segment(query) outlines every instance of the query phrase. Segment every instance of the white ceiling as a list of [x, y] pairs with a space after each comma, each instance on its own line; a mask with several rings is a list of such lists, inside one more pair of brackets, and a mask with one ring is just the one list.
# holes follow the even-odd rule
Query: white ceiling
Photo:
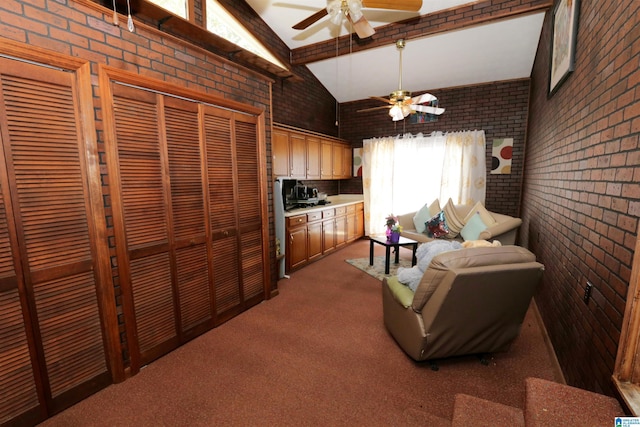
[[[428, 90], [437, 96], [437, 89], [529, 77], [531, 72], [544, 18], [544, 12], [538, 12], [430, 36], [408, 39], [402, 53], [402, 89], [417, 92]], [[390, 92], [398, 89], [399, 77], [399, 53], [394, 42], [387, 46], [378, 47], [308, 64], [308, 68], [337, 100], [342, 103], [374, 96], [388, 97]], [[278, 0], [245, 0], [274, 31], [290, 49], [326, 41], [349, 33], [348, 23], [340, 28], [333, 27], [326, 17], [302, 31], [291, 29], [293, 25], [326, 6], [326, 0], [298, 0], [294, 3]], [[423, 0], [423, 6], [418, 13], [363, 8], [364, 15], [374, 28], [413, 17], [478, 2], [465, 0]]]

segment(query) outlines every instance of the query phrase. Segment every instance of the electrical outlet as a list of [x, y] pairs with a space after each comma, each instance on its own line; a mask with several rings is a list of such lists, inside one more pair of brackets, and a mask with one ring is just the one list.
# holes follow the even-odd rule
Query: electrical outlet
[[591, 282], [587, 281], [587, 283], [585, 287], [583, 299], [586, 305], [587, 304], [588, 304], [593, 286]]

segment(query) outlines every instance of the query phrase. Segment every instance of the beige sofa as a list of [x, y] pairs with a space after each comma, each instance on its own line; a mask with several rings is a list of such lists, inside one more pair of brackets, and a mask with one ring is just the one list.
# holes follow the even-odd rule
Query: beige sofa
[[[490, 225], [480, 233], [478, 240], [486, 240], [490, 241], [497, 240], [503, 245], [514, 245], [516, 241], [517, 233], [522, 221], [520, 218], [516, 218], [506, 215], [484, 210], [495, 220], [495, 223]], [[433, 240], [433, 237], [429, 237], [427, 233], [421, 233], [417, 231], [413, 219], [417, 212], [413, 212], [398, 216], [398, 222], [403, 227], [402, 236], [421, 242], [427, 242]], [[459, 219], [466, 218], [474, 207], [473, 205], [453, 205]], [[455, 238], [459, 240], [463, 240], [459, 234]]]
[[411, 289], [398, 281], [396, 276], [383, 278], [382, 291], [384, 324], [401, 348], [414, 360], [421, 361], [455, 356], [506, 351], [519, 333], [520, 328], [544, 269], [543, 265], [535, 261], [535, 255], [526, 249], [518, 246], [464, 248], [440, 254], [433, 258], [414, 293]]

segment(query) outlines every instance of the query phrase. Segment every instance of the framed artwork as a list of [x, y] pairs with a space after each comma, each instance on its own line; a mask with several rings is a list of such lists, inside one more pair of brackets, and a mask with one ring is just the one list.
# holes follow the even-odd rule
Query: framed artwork
[[354, 148], [353, 151], [353, 176], [356, 177], [362, 177], [362, 148]]
[[493, 139], [491, 174], [510, 174], [511, 170], [513, 145], [513, 138], [507, 138], [503, 139]]
[[558, 0], [553, 11], [552, 20], [551, 55], [550, 61], [549, 84], [548, 96], [552, 96], [569, 75], [574, 69], [575, 52], [578, 24], [579, 0]]

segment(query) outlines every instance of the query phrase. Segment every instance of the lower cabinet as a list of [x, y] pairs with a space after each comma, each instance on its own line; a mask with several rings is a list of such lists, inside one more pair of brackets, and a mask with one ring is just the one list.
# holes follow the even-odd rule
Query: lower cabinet
[[293, 216], [287, 218], [286, 267], [287, 272], [295, 270], [363, 236], [364, 232], [363, 202], [334, 208], [330, 208]]

